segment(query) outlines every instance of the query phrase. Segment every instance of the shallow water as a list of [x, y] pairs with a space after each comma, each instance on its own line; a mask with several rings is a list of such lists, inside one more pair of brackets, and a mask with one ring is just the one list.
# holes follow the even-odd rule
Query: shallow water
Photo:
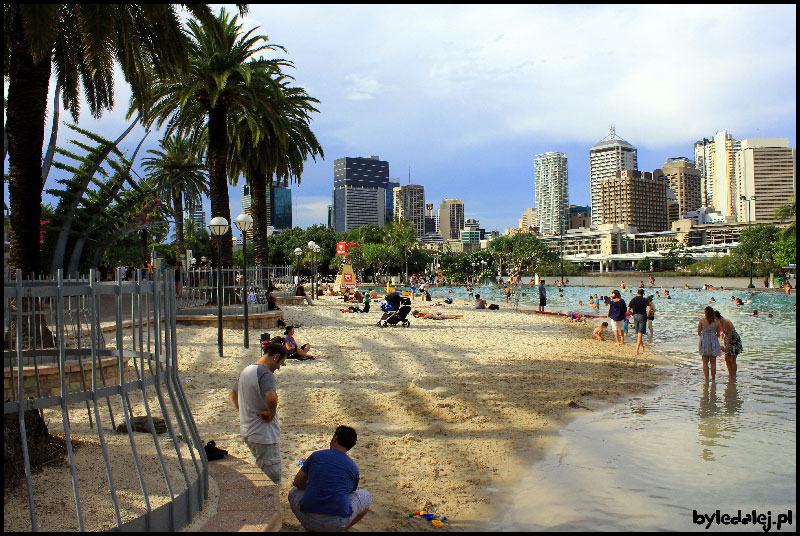
[[[676, 290], [671, 290], [672, 299], [656, 299], [655, 337], [647, 346], [674, 362], [669, 379], [655, 392], [630, 399], [607, 410], [592, 412], [570, 423], [544, 460], [535, 464], [516, 489], [498, 490], [494, 503], [499, 510], [486, 530], [702, 530], [693, 521], [693, 511], [736, 515], [738, 510], [771, 513], [773, 522], [790, 508], [796, 516], [796, 316], [791, 310], [797, 296], [774, 292]], [[743, 339], [744, 351], [739, 357], [738, 379], [730, 382], [722, 358], [717, 361], [717, 382], [705, 387], [697, 349], [696, 327], [704, 307], [713, 295], [717, 301], [711, 305], [732, 321]], [[548, 287], [548, 310], [593, 313], [588, 307], [577, 306], [578, 299], [588, 303], [589, 293], [610, 294], [611, 288], [566, 287], [560, 300], [556, 288]], [[486, 287], [475, 291], [504, 308], [506, 299], [495, 289]], [[709, 530], [762, 530], [759, 525], [711, 525]], [[437, 289], [439, 296], [467, 297], [464, 290]], [[520, 300], [521, 305], [539, 304], [534, 290]], [[730, 295], [753, 301], [743, 306], [734, 306]], [[623, 297], [627, 302], [635, 294], [625, 292]], [[607, 314], [607, 306], [602, 305], [599, 314]], [[782, 529], [796, 530], [794, 525]]]

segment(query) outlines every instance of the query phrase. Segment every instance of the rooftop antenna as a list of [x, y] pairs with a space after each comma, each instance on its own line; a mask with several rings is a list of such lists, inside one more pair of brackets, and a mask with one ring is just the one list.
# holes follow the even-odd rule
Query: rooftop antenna
[[409, 185], [411, 185], [411, 181], [410, 166], [409, 167], [409, 175], [408, 177]]
[[610, 134], [609, 135], [611, 139], [616, 139], [615, 129], [615, 125], [614, 124], [610, 124], [609, 127]]

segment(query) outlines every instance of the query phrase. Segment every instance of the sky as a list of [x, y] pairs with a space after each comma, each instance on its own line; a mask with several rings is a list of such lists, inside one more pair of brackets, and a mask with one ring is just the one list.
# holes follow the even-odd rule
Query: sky
[[[293, 184], [294, 224], [303, 227], [327, 222], [327, 207], [331, 202], [335, 158], [375, 155], [389, 162], [390, 177], [425, 186], [426, 202], [437, 206], [443, 198], [463, 199], [466, 217], [478, 219], [483, 229], [500, 231], [517, 225], [524, 209], [534, 206], [534, 156], [551, 150], [567, 153], [569, 202], [580, 206], [589, 204], [589, 148], [607, 135], [614, 123], [617, 135], [637, 147], [639, 170], [653, 171], [671, 157], [693, 157], [693, 142], [725, 129], [736, 138], [784, 137], [796, 148], [796, 6], [736, 5], [690, 6], [392, 5], [253, 5], [240, 23], [286, 48], [281, 56], [295, 63], [290, 73], [320, 103], [311, 126], [324, 150], [325, 158], [307, 162], [299, 186]], [[125, 128], [129, 91], [120, 74], [115, 85], [115, 108], [94, 120], [84, 106], [79, 125], [114, 140]], [[231, 216], [241, 214], [241, 188], [230, 187]], [[145, 132], [138, 126], [121, 146], [130, 154]], [[137, 161], [157, 146], [160, 132], [150, 132]], [[70, 137], [64, 126], [59, 133], [60, 146]], [[47, 185], [54, 188], [54, 172]]]

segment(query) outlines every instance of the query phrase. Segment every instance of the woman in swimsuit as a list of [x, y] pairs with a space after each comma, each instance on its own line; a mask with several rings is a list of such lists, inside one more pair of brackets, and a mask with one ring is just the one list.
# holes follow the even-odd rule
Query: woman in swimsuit
[[738, 355], [743, 349], [741, 338], [730, 320], [723, 318], [719, 311], [714, 312], [723, 333], [722, 352], [725, 358], [726, 366], [730, 377], [735, 378], [737, 370], [737, 366], [736, 359]]
[[697, 331], [699, 338], [699, 344], [698, 351], [702, 357], [704, 378], [707, 383], [709, 379], [709, 369], [710, 367], [711, 382], [715, 381], [716, 369], [716, 359], [721, 353], [718, 335], [720, 329], [720, 325], [716, 317], [714, 309], [707, 305], [704, 310], [704, 316], [698, 324]]

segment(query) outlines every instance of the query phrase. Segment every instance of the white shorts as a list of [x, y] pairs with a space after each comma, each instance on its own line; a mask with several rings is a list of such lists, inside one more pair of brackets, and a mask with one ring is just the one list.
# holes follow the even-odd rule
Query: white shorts
[[617, 321], [617, 320], [610, 319], [611, 329], [613, 331], [618, 331], [623, 332], [624, 330], [624, 325], [625, 321], [621, 320]]

